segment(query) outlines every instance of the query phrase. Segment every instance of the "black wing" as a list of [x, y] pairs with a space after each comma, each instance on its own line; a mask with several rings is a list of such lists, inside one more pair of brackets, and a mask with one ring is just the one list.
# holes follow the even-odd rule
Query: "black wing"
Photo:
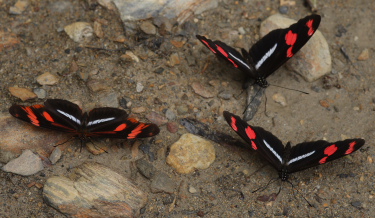
[[57, 99], [48, 99], [44, 105], [34, 105], [30, 106], [14, 105], [9, 108], [9, 113], [13, 116], [17, 118], [37, 126], [59, 131], [75, 133], [79, 130], [81, 125], [82, 119], [82, 111], [79, 106], [75, 104], [65, 100]]
[[286, 164], [289, 173], [291, 173], [305, 169], [322, 164], [323, 164], [350, 154], [354, 152], [360, 148], [365, 144], [365, 140], [357, 138], [358, 139], [349, 139], [332, 143], [323, 140], [312, 142], [307, 142], [298, 144], [291, 149], [289, 160]]
[[128, 118], [128, 114], [124, 110], [113, 108], [106, 107], [104, 108], [95, 108], [89, 112], [86, 126], [87, 132], [87, 136], [95, 137], [116, 138], [125, 138], [129, 139], [150, 137], [158, 134], [160, 131], [157, 125], [150, 123], [142, 123], [132, 118]]
[[284, 146], [280, 140], [276, 136], [260, 127], [253, 127], [249, 125], [244, 121], [240, 117], [230, 113], [231, 112], [224, 111], [223, 113], [224, 117], [228, 123], [236, 133], [250, 145], [253, 150], [259, 151], [260, 155], [270, 162], [273, 167], [277, 170], [281, 170], [283, 159], [282, 161], [284, 150]]
[[295, 53], [299, 51], [312, 36], [319, 26], [321, 19], [320, 15], [310, 15], [300, 20], [296, 23], [285, 29], [277, 29], [272, 31], [262, 38], [252, 46], [248, 53], [243, 50], [243, 55], [248, 63], [252, 63], [256, 71], [259, 75], [255, 77], [261, 76], [265, 78], [267, 77], [275, 71], [288, 60], [295, 55]]

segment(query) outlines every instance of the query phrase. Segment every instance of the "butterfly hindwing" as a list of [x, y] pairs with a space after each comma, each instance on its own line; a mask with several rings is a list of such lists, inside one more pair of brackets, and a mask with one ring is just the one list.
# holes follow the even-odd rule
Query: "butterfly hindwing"
[[297, 146], [292, 147], [288, 163], [287, 164], [288, 172], [291, 173], [305, 169], [322, 164], [323, 164], [350, 154], [357, 150], [363, 146], [365, 142], [365, 140], [357, 138], [358, 139], [349, 139], [332, 143], [322, 140], [317, 141], [313, 142], [306, 142], [295, 145]]
[[252, 149], [258, 151], [266, 160], [270, 162], [273, 167], [278, 170], [280, 169], [282, 162], [283, 154], [284, 150], [284, 146], [280, 140], [276, 136], [260, 127], [253, 127], [248, 124], [239, 117], [229, 112], [225, 111], [223, 113], [224, 117], [228, 123], [236, 133], [250, 145]]

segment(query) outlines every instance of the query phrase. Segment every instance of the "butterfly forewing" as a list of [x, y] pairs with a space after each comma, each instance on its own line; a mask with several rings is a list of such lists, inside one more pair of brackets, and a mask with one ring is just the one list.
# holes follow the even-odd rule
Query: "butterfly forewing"
[[301, 49], [312, 36], [318, 28], [321, 19], [320, 15], [311, 15], [299, 20], [297, 23], [296, 23], [285, 29], [277, 29], [272, 31], [265, 36], [250, 48], [249, 55], [253, 62], [258, 74], [264, 76], [262, 77], [267, 77], [275, 71], [288, 60], [295, 55], [295, 53]]
[[308, 142], [297, 144], [296, 146], [292, 147], [290, 157], [287, 163], [287, 168], [289, 173], [295, 172], [315, 166], [326, 163], [333, 160], [337, 159], [350, 154], [357, 150], [363, 146], [366, 140], [360, 139], [348, 139], [346, 140], [332, 143], [322, 140], [317, 141], [313, 142]]
[[224, 117], [228, 123], [236, 133], [250, 145], [252, 149], [258, 151], [266, 160], [270, 162], [273, 167], [278, 170], [280, 169], [282, 162], [284, 147], [282, 143], [276, 136], [260, 127], [253, 127], [248, 124], [239, 117], [226, 111], [223, 112]]

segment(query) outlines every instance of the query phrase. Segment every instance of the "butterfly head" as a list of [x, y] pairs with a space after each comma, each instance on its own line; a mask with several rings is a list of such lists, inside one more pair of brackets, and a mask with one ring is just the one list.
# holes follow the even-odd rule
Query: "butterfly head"
[[269, 84], [264, 77], [258, 77], [255, 82], [257, 84], [261, 87], [263, 88], [267, 88], [269, 85]]
[[287, 181], [289, 177], [289, 174], [287, 170], [285, 169], [281, 169], [283, 170], [279, 171], [279, 178], [283, 181]]

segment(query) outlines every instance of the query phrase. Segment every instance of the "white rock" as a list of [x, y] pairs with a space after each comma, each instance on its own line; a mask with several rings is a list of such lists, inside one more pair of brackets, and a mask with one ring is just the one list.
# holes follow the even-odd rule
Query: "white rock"
[[41, 160], [38, 155], [36, 155], [30, 150], [26, 150], [17, 158], [12, 160], [5, 165], [2, 169], [3, 171], [21, 175], [26, 176], [32, 175], [44, 169], [43, 164]]
[[64, 27], [65, 32], [69, 35], [68, 36], [76, 42], [78, 43], [83, 42], [87, 40], [88, 41], [93, 37], [93, 33], [94, 31], [90, 24], [91, 23], [83, 22], [76, 22], [74, 23], [73, 23]]

